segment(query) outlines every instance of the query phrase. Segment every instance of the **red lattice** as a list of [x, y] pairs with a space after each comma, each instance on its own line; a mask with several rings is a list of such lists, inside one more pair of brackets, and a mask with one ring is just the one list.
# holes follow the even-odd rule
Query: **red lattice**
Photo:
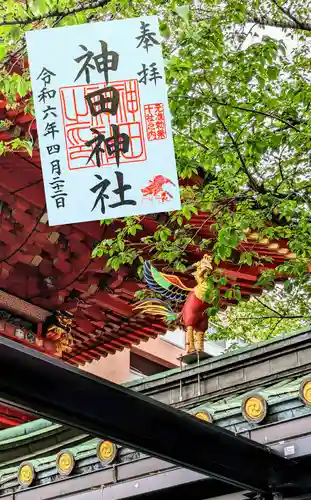
[[155, 103], [153, 104], [148, 104], [144, 106], [144, 111], [146, 124], [147, 134], [148, 141], [161, 140], [167, 138], [167, 134], [166, 127], [164, 109], [164, 103]]
[[[70, 86], [60, 88], [60, 95], [68, 161], [68, 166], [71, 171], [83, 168], [97, 167], [94, 156], [87, 164], [93, 148], [84, 144], [91, 139], [90, 129], [95, 128], [107, 137], [112, 136], [111, 124], [115, 123], [119, 125], [119, 132], [127, 134], [130, 138], [130, 145], [128, 153], [120, 153], [120, 164], [124, 164], [147, 160], [143, 129], [138, 81], [133, 79], [125, 81], [109, 82], [109, 87], [113, 87], [119, 91], [119, 106], [115, 118], [107, 113], [102, 113], [96, 116], [92, 116], [84, 97], [90, 93], [107, 87], [105, 82], [97, 84]], [[101, 166], [116, 165], [115, 155], [109, 156], [106, 151], [101, 153]]]

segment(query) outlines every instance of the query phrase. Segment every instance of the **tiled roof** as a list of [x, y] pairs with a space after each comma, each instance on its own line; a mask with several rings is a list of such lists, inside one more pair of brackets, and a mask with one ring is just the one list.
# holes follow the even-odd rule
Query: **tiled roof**
[[[280, 334], [267, 340], [246, 345], [233, 350], [228, 350], [222, 354], [200, 361], [199, 369], [204, 371], [204, 367], [208, 367], [212, 364], [220, 363], [240, 355], [247, 354], [256, 356], [258, 350], [274, 344], [277, 348], [277, 344], [295, 337], [299, 338], [304, 333], [310, 333], [310, 326], [290, 333]], [[144, 389], [143, 385], [153, 382], [167, 379], [168, 382], [170, 376], [180, 373], [180, 368], [175, 368], [173, 369], [151, 375], [152, 376], [145, 377], [123, 383], [125, 386], [134, 390], [138, 387], [140, 391]], [[186, 374], [188, 371], [192, 371], [198, 366], [191, 364], [184, 367], [182, 373]]]
[[258, 386], [255, 391], [238, 393], [232, 395], [220, 400], [211, 402], [203, 403], [196, 407], [191, 408], [188, 413], [195, 414], [205, 410], [212, 414], [214, 423], [234, 432], [239, 433], [245, 432], [250, 429], [257, 426], [258, 424], [247, 422], [243, 417], [241, 409], [243, 401], [250, 394], [260, 394], [266, 401], [268, 405], [268, 413], [264, 424], [286, 420], [300, 416], [311, 414], [311, 408], [303, 404], [299, 397], [299, 391], [300, 385], [305, 376], [292, 378], [279, 381], [273, 385], [265, 386]]
[[[68, 450], [74, 455], [77, 466], [75, 470], [75, 474], [97, 470], [107, 466], [100, 461], [97, 455], [97, 447], [99, 439], [89, 439], [78, 430], [71, 440], [66, 439], [60, 440], [59, 433], [63, 426], [42, 419], [19, 426], [15, 429], [7, 429], [0, 432], [0, 451], [3, 458], [7, 453], [9, 447], [19, 448], [20, 453], [16, 452], [15, 459], [3, 461], [0, 465], [0, 494], [19, 487], [17, 477], [20, 463], [26, 460], [32, 463], [41, 482], [45, 484], [50, 481], [59, 480], [61, 476], [56, 471], [56, 457], [60, 450], [64, 449]], [[303, 377], [294, 377], [278, 381], [274, 384], [258, 387], [258, 391], [266, 400], [269, 408], [267, 417], [264, 423], [269, 424], [289, 420], [293, 418], [311, 414], [311, 408], [303, 404], [299, 397], [299, 388]], [[248, 422], [243, 416], [241, 409], [242, 401], [248, 393], [233, 394], [231, 396], [206, 404], [202, 403], [199, 407], [190, 409], [189, 413], [194, 414], [200, 411], [207, 411], [213, 414], [213, 425], [219, 425], [237, 433], [245, 433], [261, 425]], [[125, 448], [120, 448], [118, 458], [122, 457], [121, 461], [133, 460], [133, 452]], [[40, 442], [43, 444], [48, 442], [43, 440], [44, 436], [49, 439], [49, 445], [44, 448], [40, 447]], [[138, 458], [143, 458], [143, 454], [138, 454]], [[77, 444], [79, 437], [82, 442]]]

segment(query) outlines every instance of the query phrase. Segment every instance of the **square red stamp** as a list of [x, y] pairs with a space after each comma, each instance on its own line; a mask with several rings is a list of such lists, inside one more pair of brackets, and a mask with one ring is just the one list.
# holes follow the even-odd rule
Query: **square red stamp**
[[[68, 165], [69, 170], [97, 167], [97, 158], [92, 153], [91, 138], [95, 131], [105, 137], [108, 142], [111, 138], [116, 122], [118, 125], [118, 132], [120, 136], [129, 137], [129, 145], [126, 152], [121, 151], [117, 162], [116, 155], [107, 148], [103, 147], [98, 151], [100, 166], [109, 166], [119, 164], [128, 164], [147, 160], [138, 81], [134, 79], [107, 83], [77, 85], [60, 88], [60, 95]], [[113, 104], [112, 90], [118, 91], [118, 104], [116, 113], [112, 112]], [[106, 112], [99, 112], [100, 105], [105, 107]]]

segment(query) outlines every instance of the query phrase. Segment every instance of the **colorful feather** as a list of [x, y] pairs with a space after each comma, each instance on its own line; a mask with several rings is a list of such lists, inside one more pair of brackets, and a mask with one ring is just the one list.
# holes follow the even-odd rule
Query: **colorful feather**
[[163, 298], [173, 300], [178, 302], [181, 301], [185, 301], [188, 294], [192, 289], [185, 286], [179, 278], [173, 275], [170, 275], [159, 272], [156, 268], [153, 267], [149, 261], [144, 261], [144, 278], [149, 288], [157, 293], [161, 294]]
[[145, 299], [137, 303], [133, 309], [133, 310], [143, 314], [151, 315], [160, 317], [163, 321], [167, 322], [172, 322], [177, 320], [179, 315], [173, 311], [171, 307], [160, 299], [150, 298], [152, 299]]

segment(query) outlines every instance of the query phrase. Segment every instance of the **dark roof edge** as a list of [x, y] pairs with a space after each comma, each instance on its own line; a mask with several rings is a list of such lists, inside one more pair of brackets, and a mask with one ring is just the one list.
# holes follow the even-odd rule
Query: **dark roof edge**
[[189, 378], [195, 375], [199, 372], [204, 373], [212, 372], [216, 370], [220, 372], [227, 370], [237, 364], [243, 364], [244, 361], [251, 365], [254, 362], [258, 363], [259, 359], [267, 360], [276, 356], [280, 356], [287, 351], [298, 347], [298, 345], [305, 343], [311, 340], [311, 336], [306, 334], [311, 334], [311, 326], [289, 334], [280, 335], [272, 339], [249, 345], [232, 352], [227, 352], [221, 355], [213, 357], [198, 364], [188, 366], [182, 369], [177, 368], [137, 380], [124, 383], [123, 385], [129, 388], [142, 392], [149, 389], [173, 382], [178, 378]]

